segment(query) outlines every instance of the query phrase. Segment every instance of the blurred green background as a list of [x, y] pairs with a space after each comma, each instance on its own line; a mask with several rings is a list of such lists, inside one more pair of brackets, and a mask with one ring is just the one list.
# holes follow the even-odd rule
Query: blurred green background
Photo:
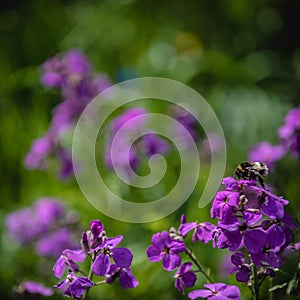
[[[299, 104], [300, 78], [300, 2], [295, 0], [252, 0], [223, 0], [163, 1], [157, 2], [148, 0], [82, 1], [30, 1], [10, 1], [1, 4], [0, 21], [0, 98], [0, 108], [1, 222], [7, 213], [30, 204], [40, 196], [53, 196], [62, 198], [68, 207], [80, 211], [82, 228], [87, 228], [91, 219], [98, 218], [104, 222], [109, 235], [125, 234], [123, 245], [130, 246], [135, 254], [133, 272], [141, 283], [135, 290], [124, 291], [116, 284], [112, 287], [98, 287], [91, 291], [91, 299], [185, 299], [174, 287], [172, 274], [162, 270], [160, 263], [152, 264], [146, 259], [145, 250], [150, 243], [152, 234], [178, 224], [181, 213], [185, 212], [190, 220], [209, 221], [209, 208], [197, 209], [197, 199], [192, 199], [179, 210], [162, 220], [153, 223], [137, 225], [122, 223], [102, 215], [85, 200], [74, 180], [69, 182], [59, 182], [53, 172], [27, 171], [23, 165], [23, 161], [33, 139], [42, 135], [48, 128], [51, 117], [51, 110], [60, 100], [59, 95], [42, 87], [40, 83], [40, 66], [47, 58], [73, 48], [79, 48], [92, 62], [96, 71], [108, 73], [113, 83], [137, 76], [157, 76], [171, 78], [187, 84], [199, 92], [213, 107], [223, 127], [226, 139], [228, 157], [226, 175], [232, 175], [235, 165], [247, 159], [247, 152], [251, 146], [263, 140], [278, 143], [277, 130], [288, 110]], [[49, 270], [44, 268], [46, 262], [36, 263], [36, 258], [32, 251], [24, 249], [7, 239], [4, 226], [1, 226], [1, 238], [0, 291], [1, 299], [10, 299], [11, 287], [25, 278], [41, 279], [40, 272], [49, 280], [46, 284], [52, 285], [57, 282], [51, 274], [52, 263], [48, 263]], [[268, 179], [280, 194], [290, 200], [289, 211], [298, 217], [300, 184], [299, 163], [287, 156], [278, 165], [275, 172]], [[204, 265], [211, 266], [213, 273], [217, 273], [222, 255], [227, 252], [200, 245], [195, 251]], [[250, 295], [246, 288], [239, 284], [246, 300]], [[229, 283], [234, 283], [234, 275], [224, 278]], [[284, 295], [279, 293], [273, 297], [282, 300]], [[60, 299], [57, 293], [52, 299]], [[217, 280], [223, 280], [220, 274]]]

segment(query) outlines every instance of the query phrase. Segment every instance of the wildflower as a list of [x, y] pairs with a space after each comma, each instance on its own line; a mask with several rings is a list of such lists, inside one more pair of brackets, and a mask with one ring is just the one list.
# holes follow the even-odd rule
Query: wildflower
[[271, 169], [273, 169], [276, 162], [282, 158], [285, 154], [286, 153], [286, 149], [281, 145], [273, 145], [268, 142], [261, 142], [251, 149], [249, 153], [249, 161], [260, 161], [265, 163]]
[[106, 240], [93, 251], [101, 250], [97, 254], [95, 261], [93, 263], [92, 268], [93, 272], [97, 275], [102, 276], [106, 275], [109, 271], [111, 265], [110, 258], [112, 257], [117, 266], [121, 268], [129, 268], [131, 264], [133, 256], [131, 252], [128, 248], [115, 248], [122, 240], [124, 236], [116, 236], [118, 237], [104, 239]]
[[86, 256], [82, 251], [83, 250], [71, 250], [67, 249], [63, 251], [61, 256], [59, 257], [54, 265], [53, 269], [54, 273], [54, 277], [61, 278], [66, 268], [68, 268], [69, 271], [76, 272], [79, 270], [79, 266], [75, 263], [78, 262], [83, 262]]
[[194, 272], [189, 269], [192, 267], [192, 263], [188, 262], [189, 263], [185, 263], [179, 267], [175, 275], [174, 274], [174, 278], [176, 278], [175, 285], [176, 288], [184, 294], [185, 294], [184, 289], [185, 286], [189, 288], [193, 287], [197, 279], [197, 278]]
[[83, 295], [87, 288], [91, 287], [94, 285], [92, 281], [90, 281], [87, 277], [77, 276], [72, 272], [68, 274], [67, 278], [56, 285], [54, 287], [58, 289], [64, 289], [64, 295], [71, 297], [73, 297], [76, 299], [80, 299]]
[[108, 272], [105, 276], [106, 276], [105, 282], [109, 284], [112, 284], [118, 277], [119, 279], [120, 285], [125, 289], [130, 288], [134, 288], [139, 284], [137, 280], [131, 272], [131, 268], [122, 268], [116, 265], [117, 264], [112, 264]]
[[146, 252], [148, 257], [151, 262], [156, 262], [162, 260], [162, 264], [164, 269], [168, 271], [173, 270], [181, 264], [181, 257], [177, 254], [185, 251], [185, 246], [183, 241], [178, 241], [172, 240], [168, 232], [164, 231], [161, 233], [157, 233], [152, 236], [152, 245], [147, 248]]
[[223, 283], [215, 283], [213, 284], [204, 284], [204, 287], [208, 288], [206, 289], [208, 290], [201, 289], [203, 290], [196, 290], [189, 293], [188, 295], [190, 299], [205, 298], [211, 300], [228, 299], [235, 300], [239, 300], [240, 298], [240, 291], [238, 287], [236, 286], [227, 285]]

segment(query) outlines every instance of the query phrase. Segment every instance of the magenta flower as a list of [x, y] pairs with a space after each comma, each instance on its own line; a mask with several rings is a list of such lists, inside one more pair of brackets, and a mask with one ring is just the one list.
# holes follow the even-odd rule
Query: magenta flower
[[240, 199], [240, 196], [238, 192], [226, 191], [221, 191], [216, 194], [211, 210], [211, 217], [220, 219], [227, 218], [234, 215], [238, 208], [238, 204]]
[[[19, 299], [24, 299], [28, 297], [29, 300], [28, 294], [32, 294], [34, 295], [36, 294], [48, 297], [52, 295], [53, 295], [53, 290], [50, 288], [40, 283], [33, 281], [23, 281], [19, 286], [14, 288], [13, 292], [19, 295], [24, 295]], [[26, 296], [27, 293], [27, 297]]]
[[157, 262], [162, 260], [162, 264], [164, 269], [168, 271], [172, 271], [181, 264], [181, 257], [177, 254], [185, 251], [185, 246], [183, 241], [178, 241], [172, 240], [168, 232], [164, 231], [161, 233], [157, 233], [152, 236], [152, 245], [147, 248], [146, 252], [148, 257], [151, 262]]
[[257, 161], [264, 162], [270, 169], [274, 169], [274, 164], [283, 157], [286, 153], [286, 148], [281, 145], [273, 145], [268, 142], [261, 142], [251, 149], [249, 153], [249, 161]]
[[192, 271], [189, 269], [192, 267], [192, 263], [188, 262], [189, 263], [185, 263], [179, 267], [175, 275], [174, 274], [174, 278], [176, 278], [175, 285], [176, 288], [184, 294], [185, 294], [184, 287], [190, 288], [193, 287], [197, 279], [196, 274]]
[[73, 250], [65, 249], [62, 254], [57, 260], [55, 263], [53, 268], [54, 276], [58, 278], [61, 278], [66, 268], [71, 272], [76, 272], [79, 270], [79, 266], [75, 263], [78, 262], [83, 262], [85, 259], [86, 255], [81, 251], [83, 250]]
[[213, 239], [216, 227], [215, 225], [208, 222], [198, 223], [193, 234], [192, 239], [193, 242], [200, 241], [203, 243], [207, 243]]
[[133, 256], [130, 250], [126, 248], [114, 248], [122, 241], [123, 237], [121, 235], [114, 238], [108, 238], [100, 245], [94, 251], [100, 250], [100, 252], [97, 252], [97, 256], [94, 262], [93, 261], [92, 269], [95, 274], [99, 276], [104, 276], [109, 272], [111, 264], [109, 259], [112, 258], [118, 267], [123, 268], [129, 268], [131, 264]]
[[109, 284], [112, 284], [118, 277], [119, 279], [120, 284], [124, 289], [131, 288], [135, 288], [139, 283], [138, 281], [131, 272], [130, 268], [122, 268], [116, 265], [117, 264], [112, 264], [110, 267], [109, 272], [105, 275], [106, 277], [105, 282]]
[[73, 297], [76, 299], [80, 299], [83, 295], [87, 288], [94, 286], [93, 282], [91, 281], [86, 277], [76, 276], [72, 271], [67, 277], [67, 278], [56, 285], [54, 287], [58, 289], [65, 289], [63, 294], [69, 297]]
[[222, 183], [222, 184], [226, 186], [225, 187], [227, 191], [238, 191], [239, 189], [239, 184], [237, 180], [235, 178], [231, 177], [225, 177], [227, 178], [223, 178]]
[[240, 291], [238, 287], [236, 286], [227, 285], [223, 283], [215, 283], [213, 284], [204, 284], [204, 287], [208, 288], [206, 289], [208, 290], [197, 290], [193, 291], [188, 294], [188, 297], [193, 300], [199, 298], [203, 298], [211, 300], [224, 300], [228, 299], [233, 300], [239, 300], [240, 298]]
[[298, 107], [291, 110], [290, 110], [285, 118], [285, 124], [281, 127], [279, 128], [278, 133], [283, 145], [286, 149], [290, 150], [293, 156], [298, 157], [299, 157], [300, 149], [300, 121], [299, 123], [300, 117], [300, 106], [298, 106]]
[[244, 263], [245, 259], [245, 257], [243, 253], [241, 252], [235, 252], [231, 257], [231, 262], [236, 266], [228, 273], [231, 274], [237, 271], [236, 276], [237, 281], [242, 282], [247, 282], [251, 279], [250, 278], [251, 269], [249, 265]]

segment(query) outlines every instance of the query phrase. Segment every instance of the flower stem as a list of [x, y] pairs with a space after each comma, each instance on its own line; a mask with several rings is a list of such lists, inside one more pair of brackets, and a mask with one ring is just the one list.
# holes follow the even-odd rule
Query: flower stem
[[254, 300], [259, 300], [259, 285], [257, 273], [257, 269], [255, 264], [252, 265], [253, 282], [253, 292]]
[[186, 249], [185, 251], [186, 253], [191, 259], [197, 267], [199, 272], [206, 278], [208, 282], [213, 283], [214, 283], [214, 280], [205, 272], [200, 264], [192, 251], [187, 248]]
[[[96, 254], [92, 253], [91, 260], [90, 271], [89, 269], [88, 279], [92, 281], [93, 277], [93, 273], [94, 274], [92, 270], [92, 266], [95, 259], [95, 255]], [[89, 293], [90, 287], [87, 287], [85, 293], [83, 297], [83, 299], [89, 299]]]

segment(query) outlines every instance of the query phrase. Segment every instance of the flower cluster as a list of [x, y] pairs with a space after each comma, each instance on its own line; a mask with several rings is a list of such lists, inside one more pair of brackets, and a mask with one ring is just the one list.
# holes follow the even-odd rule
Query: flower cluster
[[74, 226], [78, 221], [78, 215], [74, 212], [67, 213], [63, 204], [56, 199], [48, 198], [40, 198], [34, 203], [32, 207], [27, 207], [11, 213], [5, 219], [6, 228], [10, 238], [23, 245], [29, 245], [34, 244], [36, 253], [40, 256], [53, 257], [57, 257], [63, 249], [67, 248], [74, 249], [78, 246], [69, 227]]
[[300, 151], [300, 105], [299, 107], [290, 110], [286, 116], [285, 119], [284, 125], [278, 129], [278, 135], [280, 139], [281, 143], [278, 145], [273, 145], [268, 142], [262, 142], [258, 144], [250, 150], [249, 155], [249, 161], [263, 161], [267, 164], [270, 169], [274, 168], [275, 163], [281, 159], [288, 151], [295, 157], [299, 157]]
[[[131, 108], [133, 109], [128, 109], [122, 114], [111, 121], [109, 131], [109, 140], [106, 149], [105, 161], [108, 168], [113, 169], [114, 166], [120, 169], [124, 175], [128, 175], [128, 168], [130, 167], [134, 169], [139, 165], [140, 161], [139, 156], [140, 158], [139, 152], [149, 157], [155, 154], [163, 154], [167, 152], [169, 148], [168, 143], [153, 132], [144, 135], [139, 139], [138, 143], [132, 143], [131, 139], [135, 137], [140, 132], [142, 133], [146, 126], [148, 110], [142, 108]], [[124, 130], [122, 135], [118, 135], [117, 139], [114, 138], [120, 129]]]
[[294, 238], [293, 231], [297, 226], [291, 219], [290, 215], [285, 212], [285, 207], [288, 203], [288, 201], [257, 185], [256, 181], [240, 180], [238, 181], [231, 177], [222, 179], [226, 189], [217, 193], [211, 209], [211, 216], [218, 219], [218, 224], [214, 231], [213, 238], [214, 245], [222, 249], [227, 248], [235, 253], [230, 257], [234, 267], [231, 273], [237, 272], [236, 279], [242, 282], [249, 282], [251, 278], [252, 266], [256, 265], [259, 280], [263, 280], [267, 276], [274, 276], [277, 269], [281, 266], [283, 253], [286, 248], [290, 246]]
[[71, 128], [75, 125], [79, 117], [89, 102], [99, 93], [112, 85], [105, 74], [94, 75], [92, 66], [86, 57], [79, 50], [72, 50], [63, 55], [57, 55], [47, 60], [42, 67], [43, 73], [41, 81], [44, 86], [50, 88], [58, 88], [61, 92], [61, 96], [63, 101], [54, 108], [50, 127], [48, 131], [44, 136], [33, 141], [31, 148], [25, 159], [25, 166], [29, 169], [46, 169], [49, 165], [49, 158], [54, 157], [59, 163], [58, 175], [62, 180], [73, 175], [73, 167], [71, 156], [69, 150], [64, 147], [61, 142], [62, 136]]
[[[198, 290], [190, 292], [188, 296], [192, 299], [200, 298], [215, 299], [239, 299], [240, 292], [237, 287], [214, 282], [201, 266], [197, 259], [187, 245], [186, 238], [189, 232], [193, 230], [192, 239], [193, 243], [199, 242], [204, 243], [212, 242], [212, 247], [231, 250], [231, 265], [230, 274], [236, 273], [236, 281], [247, 283], [254, 295], [256, 290], [268, 276], [273, 277], [281, 266], [284, 255], [289, 251], [298, 249], [298, 244], [294, 244], [294, 235], [293, 231], [297, 228], [296, 224], [291, 220], [291, 216], [285, 211], [285, 207], [289, 202], [282, 197], [277, 196], [267, 189], [260, 186], [256, 180], [237, 180], [231, 176], [223, 179], [225, 190], [217, 192], [210, 211], [212, 219], [218, 219], [217, 225], [207, 222], [187, 222], [185, 216], [181, 216], [181, 223], [178, 229], [171, 228], [169, 232], [165, 231], [152, 235], [152, 245], [147, 248], [147, 256], [152, 263], [162, 260], [162, 267], [169, 272], [177, 268], [175, 287], [184, 294], [184, 287], [193, 287], [196, 281], [196, 272], [201, 273], [210, 284], [205, 285], [209, 290]], [[182, 263], [181, 253], [185, 253], [190, 261]], [[196, 269], [192, 270], [193, 264]]]
[[[54, 287], [58, 289], [64, 289], [64, 295], [78, 299], [82, 297], [91, 287], [101, 284], [112, 284], [118, 277], [121, 286], [125, 289], [130, 288], [134, 288], [138, 285], [138, 281], [131, 272], [131, 266], [133, 255], [129, 248], [117, 247], [124, 237], [120, 236], [109, 238], [104, 231], [104, 225], [98, 220], [93, 220], [90, 224], [90, 229], [82, 234], [81, 244], [83, 248], [76, 250], [64, 250], [54, 265], [53, 270], [55, 277], [60, 278], [64, 275], [66, 269], [68, 272], [68, 276]], [[91, 262], [90, 270], [88, 275], [82, 270], [78, 264], [83, 262], [88, 257]], [[92, 280], [93, 275], [105, 277], [102, 281], [94, 282]], [[77, 276], [78, 272], [85, 276]]]
[[[165, 270], [170, 271], [177, 270], [174, 276], [175, 280], [175, 287], [185, 295], [185, 288], [191, 288], [195, 285], [197, 278], [197, 272], [202, 274], [210, 283], [205, 286], [212, 290], [210, 291], [196, 290], [188, 294], [190, 299], [202, 298], [217, 299], [217, 295], [230, 296], [234, 299], [239, 299], [238, 297], [240, 293], [238, 288], [232, 285], [232, 287], [222, 283], [214, 283], [208, 274], [203, 269], [192, 252], [187, 246], [186, 239], [189, 232], [193, 230], [192, 242], [200, 241], [206, 243], [213, 239], [213, 235], [215, 226], [209, 223], [199, 223], [195, 222], [187, 223], [184, 215], [181, 216], [181, 224], [178, 229], [178, 230], [173, 227], [168, 232], [166, 231], [154, 234], [152, 238], [152, 245], [149, 246], [146, 251], [148, 257], [151, 262], [155, 262], [162, 261], [162, 265]], [[182, 254], [185, 254], [190, 261], [183, 262]], [[215, 298], [210, 298], [209, 295], [216, 295]], [[196, 269], [192, 270], [193, 264]]]

